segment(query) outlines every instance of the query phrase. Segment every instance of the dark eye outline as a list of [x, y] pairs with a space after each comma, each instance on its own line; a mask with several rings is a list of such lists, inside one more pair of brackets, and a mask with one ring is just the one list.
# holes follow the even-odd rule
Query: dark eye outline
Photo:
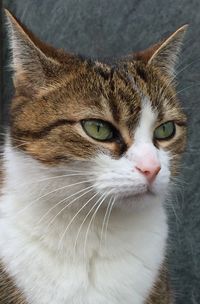
[[[157, 127], [154, 131], [154, 132], [153, 136], [154, 140], [161, 141], [167, 141], [171, 139], [175, 136], [176, 132], [176, 125], [174, 121], [168, 121], [164, 123], [163, 123]], [[173, 131], [169, 136], [162, 138], [157, 138], [155, 135], [155, 131], [159, 128], [168, 123], [172, 123], [173, 125]]]
[[[111, 142], [116, 141], [121, 137], [117, 129], [110, 123], [106, 121], [99, 119], [92, 118], [90, 119], [84, 119], [80, 121], [82, 127], [85, 133], [91, 138], [96, 141], [103, 142]], [[85, 123], [88, 122], [96, 122], [109, 127], [109, 128], [112, 132], [112, 137], [111, 137], [107, 139], [102, 140], [94, 137], [89, 134], [85, 127]]]

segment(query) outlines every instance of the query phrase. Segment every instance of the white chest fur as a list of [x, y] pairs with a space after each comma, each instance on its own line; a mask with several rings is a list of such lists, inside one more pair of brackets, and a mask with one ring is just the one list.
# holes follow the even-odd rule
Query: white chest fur
[[[24, 291], [29, 303], [38, 304], [134, 304], [143, 304], [155, 280], [164, 256], [164, 252], [167, 235], [166, 215], [160, 201], [149, 202], [149, 206], [130, 212], [114, 210], [110, 219], [106, 245], [100, 248], [100, 234], [102, 222], [100, 212], [95, 221], [95, 225], [91, 227], [87, 242], [86, 255], [83, 256], [85, 228], [81, 231], [78, 242], [76, 252], [74, 252], [74, 241], [82, 219], [78, 220], [72, 227], [69, 235], [67, 235], [63, 246], [58, 253], [58, 236], [63, 227], [61, 219], [55, 223], [44, 239], [43, 234], [46, 228], [43, 221], [35, 228], [38, 209], [34, 205], [13, 217], [15, 212], [30, 203], [35, 197], [34, 191], [30, 191], [28, 203], [27, 197], [23, 191], [15, 192], [12, 184], [5, 187], [5, 193], [1, 199], [0, 240], [0, 256], [3, 260], [10, 274], [14, 276], [19, 287]], [[68, 217], [72, 217], [69, 210]]]
[[[129, 232], [120, 235], [120, 231], [111, 231], [108, 238], [108, 249], [103, 252], [99, 252], [99, 247], [95, 248], [89, 244], [91, 248], [90, 257], [86, 260], [79, 259], [71, 260], [68, 255], [60, 257], [41, 244], [39, 240], [28, 234], [28, 231], [24, 231], [19, 227], [8, 220], [1, 220], [0, 229], [1, 238], [0, 245], [1, 255], [7, 265], [10, 272], [15, 275], [19, 286], [24, 290], [30, 303], [75, 304], [82, 303], [86, 304], [101, 303], [142, 304], [150, 289], [154, 281], [163, 258], [163, 254], [166, 236], [166, 224], [165, 217], [161, 209], [153, 212], [142, 220], [133, 217], [132, 224], [129, 228]], [[68, 250], [74, 250], [69, 240]]]

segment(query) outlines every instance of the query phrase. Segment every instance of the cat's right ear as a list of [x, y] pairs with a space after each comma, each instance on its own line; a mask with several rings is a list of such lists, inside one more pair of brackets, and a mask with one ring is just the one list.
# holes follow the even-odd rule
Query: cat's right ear
[[7, 23], [9, 43], [11, 49], [12, 57], [11, 62], [11, 66], [14, 72], [13, 75], [14, 85], [16, 89], [21, 87], [26, 88], [30, 89], [25, 91], [29, 92], [37, 91], [46, 86], [47, 82], [55, 75], [60, 68], [60, 63], [56, 59], [46, 55], [33, 41], [30, 36], [18, 21], [12, 15], [9, 11], [5, 9], [5, 12]]

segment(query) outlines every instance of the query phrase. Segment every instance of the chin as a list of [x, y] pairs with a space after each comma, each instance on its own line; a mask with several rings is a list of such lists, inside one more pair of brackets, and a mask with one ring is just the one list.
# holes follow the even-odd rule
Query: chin
[[163, 203], [165, 196], [165, 194], [163, 193], [151, 192], [153, 191], [148, 190], [143, 193], [132, 194], [130, 193], [126, 193], [122, 195], [122, 194], [118, 196], [115, 203], [115, 207], [127, 211], [133, 211], [141, 209], [157, 204]]

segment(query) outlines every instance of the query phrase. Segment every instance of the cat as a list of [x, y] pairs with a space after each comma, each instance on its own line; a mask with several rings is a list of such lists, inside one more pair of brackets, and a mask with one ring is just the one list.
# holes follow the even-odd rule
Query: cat
[[175, 91], [175, 67], [187, 26], [183, 26], [166, 39], [144, 51], [132, 54], [112, 64], [91, 60], [56, 49], [43, 43], [20, 24], [7, 10], [6, 12], [12, 56], [13, 78], [15, 92], [10, 111], [10, 125], [5, 144], [2, 169], [3, 177], [0, 204], [0, 246], [2, 303], [29, 304], [125, 304], [173, 303], [168, 289], [157, 284], [165, 259], [168, 230], [167, 218], [164, 203], [170, 196], [174, 176], [178, 175], [180, 158], [186, 144], [186, 117], [182, 110]]

